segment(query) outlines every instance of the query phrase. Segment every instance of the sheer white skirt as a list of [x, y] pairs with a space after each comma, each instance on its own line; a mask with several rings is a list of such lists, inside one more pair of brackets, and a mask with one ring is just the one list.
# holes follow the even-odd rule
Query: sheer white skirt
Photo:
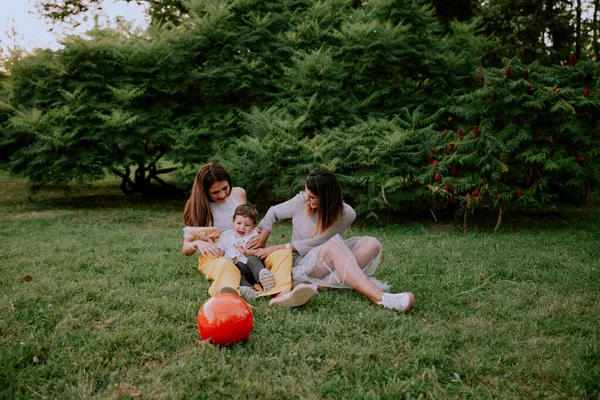
[[338, 234], [325, 243], [311, 250], [305, 256], [295, 259], [292, 271], [292, 276], [294, 283], [309, 282], [320, 286], [338, 288], [353, 288], [346, 282], [351, 274], [364, 274], [373, 285], [383, 292], [389, 292], [390, 285], [373, 277], [381, 261], [382, 247], [378, 240], [370, 236], [355, 237], [345, 240]]

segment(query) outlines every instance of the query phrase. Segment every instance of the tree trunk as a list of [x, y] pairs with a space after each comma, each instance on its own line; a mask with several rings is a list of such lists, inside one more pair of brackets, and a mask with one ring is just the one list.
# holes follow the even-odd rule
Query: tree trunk
[[502, 221], [502, 217], [503, 211], [501, 207], [499, 210], [499, 212], [497, 222], [495, 226], [494, 232], [496, 232], [500, 227]]
[[576, 0], [576, 34], [575, 51], [576, 59], [579, 60], [581, 59], [581, 50], [582, 42], [581, 33], [582, 11], [581, 0]]
[[[133, 180], [131, 178], [131, 169], [125, 166], [125, 173], [111, 167], [111, 172], [121, 178], [120, 188], [124, 195], [129, 196], [138, 193], [144, 195], [160, 194], [177, 195], [183, 193], [183, 191], [163, 180], [158, 175], [175, 171], [177, 168], [170, 168], [158, 170], [155, 165], [148, 167], [144, 165], [138, 165], [137, 169], [135, 170]], [[156, 181], [161, 186], [152, 185], [152, 180]]]
[[592, 25], [592, 35], [593, 39], [592, 44], [593, 52], [596, 61], [600, 61], [600, 46], [599, 39], [600, 41], [599, 32], [600, 30], [598, 18], [598, 13], [600, 6], [600, 0], [594, 0], [594, 7]]

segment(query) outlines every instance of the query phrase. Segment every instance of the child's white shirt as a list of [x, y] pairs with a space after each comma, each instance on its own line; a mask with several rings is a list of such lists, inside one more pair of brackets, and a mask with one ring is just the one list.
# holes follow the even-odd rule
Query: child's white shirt
[[249, 234], [245, 236], [241, 237], [236, 237], [233, 229], [229, 229], [221, 234], [219, 239], [216, 245], [220, 249], [224, 251], [224, 257], [232, 261], [237, 258], [239, 262], [246, 264], [248, 260], [246, 256], [239, 252], [234, 246], [236, 244], [245, 249], [247, 244], [250, 239], [258, 235], [258, 231], [254, 230]]

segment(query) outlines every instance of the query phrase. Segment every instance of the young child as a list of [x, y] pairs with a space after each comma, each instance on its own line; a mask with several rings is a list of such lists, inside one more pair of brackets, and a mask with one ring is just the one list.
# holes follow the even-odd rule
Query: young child
[[262, 293], [254, 289], [254, 284], [259, 282], [262, 287], [264, 292], [271, 290], [275, 285], [275, 280], [272, 272], [266, 269], [262, 260], [254, 255], [257, 250], [249, 250], [245, 248], [250, 239], [258, 234], [256, 228], [258, 212], [254, 206], [249, 204], [242, 204], [235, 209], [233, 218], [232, 229], [222, 233], [217, 243], [217, 248], [221, 250], [223, 256], [232, 261], [240, 271], [241, 275], [240, 284], [240, 292], [243, 298], [250, 301]]

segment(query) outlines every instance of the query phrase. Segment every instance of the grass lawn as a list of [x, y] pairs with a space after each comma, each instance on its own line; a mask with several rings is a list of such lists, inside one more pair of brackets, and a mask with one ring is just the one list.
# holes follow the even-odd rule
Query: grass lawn
[[[383, 244], [385, 259], [376, 275], [392, 284], [392, 291], [411, 290], [415, 295], [415, 309], [405, 315], [374, 305], [354, 291], [325, 290], [300, 309], [268, 308], [266, 299], [255, 301], [255, 327], [247, 343], [223, 349], [201, 342], [195, 326], [198, 309], [207, 298], [208, 283], [196, 270], [196, 258], [181, 255], [183, 200], [154, 202], [124, 199], [114, 185], [95, 185], [73, 191], [69, 196], [46, 191], [30, 202], [24, 194], [24, 183], [0, 176], [0, 398], [14, 399], [57, 398], [275, 399], [524, 398], [600, 398], [600, 209], [590, 214], [577, 209], [525, 218], [506, 215], [500, 231], [491, 233], [496, 219], [470, 220], [471, 232], [459, 232], [462, 221], [428, 221], [354, 228], [352, 234], [377, 236]], [[290, 225], [280, 225], [271, 236], [271, 243], [283, 242], [291, 232]]]

